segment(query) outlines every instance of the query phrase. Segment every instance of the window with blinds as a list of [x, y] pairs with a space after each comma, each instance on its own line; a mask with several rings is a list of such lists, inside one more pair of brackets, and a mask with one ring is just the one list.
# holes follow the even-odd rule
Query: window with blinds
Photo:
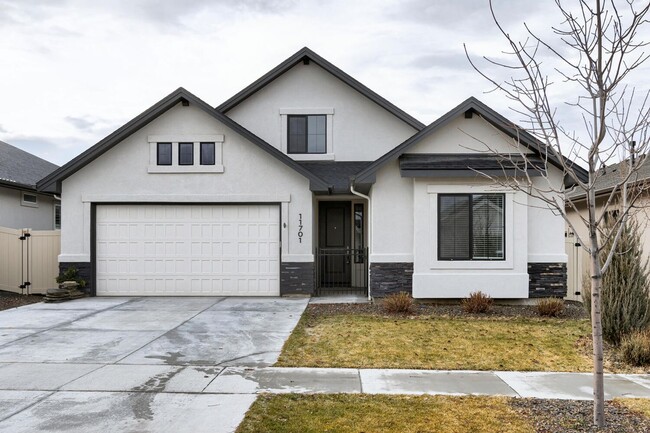
[[438, 254], [439, 260], [505, 260], [505, 198], [503, 194], [440, 194], [438, 200]]

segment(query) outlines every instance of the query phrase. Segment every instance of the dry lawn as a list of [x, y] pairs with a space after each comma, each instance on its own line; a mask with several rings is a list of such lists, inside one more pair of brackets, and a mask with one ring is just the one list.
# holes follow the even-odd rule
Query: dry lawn
[[586, 372], [591, 371], [591, 359], [578, 342], [583, 337], [589, 335], [590, 327], [587, 320], [569, 320], [526, 318], [455, 318], [430, 316], [400, 317], [388, 317], [366, 314], [316, 314], [308, 309], [286, 344], [277, 365], [288, 367], [308, 366], [313, 367], [335, 367], [473, 370], [563, 371]]
[[507, 432], [512, 433], [532, 433], [536, 430], [509, 406], [507, 398], [497, 397], [402, 396], [364, 395], [307, 395], [290, 394], [286, 395], [261, 395], [252, 406], [236, 433], [262, 432], [267, 433], [281, 432], [286, 433], [320, 433], [324, 432], [405, 433], [427, 432], [454, 433], [468, 432], [479, 433]]
[[618, 404], [623, 406], [632, 411], [640, 414], [646, 417], [650, 418], [650, 399], [636, 398], [620, 398], [613, 401]]

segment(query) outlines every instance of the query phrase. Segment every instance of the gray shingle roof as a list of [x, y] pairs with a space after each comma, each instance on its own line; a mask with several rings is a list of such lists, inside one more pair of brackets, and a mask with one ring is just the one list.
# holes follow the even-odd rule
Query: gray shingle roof
[[43, 178], [58, 168], [58, 166], [34, 155], [1, 141], [0, 142], [0, 183], [19, 184], [19, 186], [27, 186], [35, 189], [37, 181]]
[[[630, 160], [625, 160], [618, 163], [609, 165], [603, 169], [599, 170], [595, 184], [596, 188], [596, 194], [603, 193], [610, 191], [619, 183], [623, 180], [626, 174], [623, 170], [623, 165], [628, 165]], [[650, 179], [650, 160], [644, 162], [630, 180], [632, 183], [644, 181]], [[585, 197], [585, 191], [581, 189], [576, 188], [576, 190], [568, 194], [567, 197], [573, 199]]]
[[350, 193], [350, 178], [363, 169], [372, 163], [372, 161], [344, 161], [342, 162], [328, 161], [322, 162], [300, 162], [299, 164], [319, 178], [329, 184], [332, 188], [332, 193]]

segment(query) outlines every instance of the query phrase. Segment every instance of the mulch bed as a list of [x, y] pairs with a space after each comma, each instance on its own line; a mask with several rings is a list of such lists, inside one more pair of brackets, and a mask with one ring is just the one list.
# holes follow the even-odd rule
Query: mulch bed
[[633, 433], [650, 432], [650, 420], [642, 415], [631, 411], [615, 402], [605, 402], [605, 415], [606, 427], [602, 429], [593, 428], [593, 402], [589, 401], [557, 400], [527, 399], [513, 399], [509, 402], [513, 408], [524, 417], [535, 428], [537, 433], [579, 433], [588, 432], [611, 433]]
[[[465, 312], [459, 304], [455, 304], [447, 303], [443, 304], [421, 303], [416, 303], [412, 316], [439, 316], [459, 318], [465, 317], [472, 318], [482, 318], [489, 317], [494, 318], [505, 317], [514, 318], [518, 317], [529, 318], [538, 318], [539, 316], [534, 305], [493, 305], [488, 313], [482, 314], [470, 314]], [[309, 313], [313, 315], [354, 314], [368, 314], [381, 316], [385, 316], [389, 315], [381, 308], [381, 300], [373, 303], [359, 304], [310, 304], [308, 308]], [[558, 319], [582, 319], [589, 318], [583, 306], [575, 303], [566, 303], [564, 312]]]
[[43, 296], [39, 295], [23, 295], [4, 291], [0, 291], [0, 311], [40, 302], [44, 301], [43, 300]]

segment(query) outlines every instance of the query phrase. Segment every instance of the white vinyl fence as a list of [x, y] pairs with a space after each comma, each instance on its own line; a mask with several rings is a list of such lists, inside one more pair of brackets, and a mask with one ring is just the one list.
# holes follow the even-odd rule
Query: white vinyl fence
[[20, 229], [15, 229], [0, 227], [0, 290], [22, 293], [45, 293], [48, 288], [52, 288], [57, 286], [55, 279], [59, 272], [57, 258], [60, 253], [60, 231]]

